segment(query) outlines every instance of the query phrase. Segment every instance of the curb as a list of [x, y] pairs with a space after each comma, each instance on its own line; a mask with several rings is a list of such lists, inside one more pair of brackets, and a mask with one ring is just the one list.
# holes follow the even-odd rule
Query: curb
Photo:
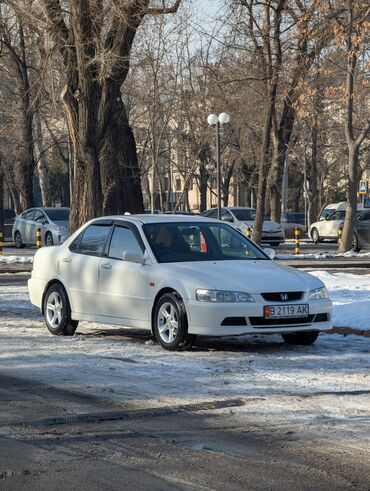
[[362, 336], [368, 338], [370, 338], [370, 330], [364, 330], [345, 327], [335, 327], [330, 330], [331, 331], [326, 331], [327, 333], [332, 334], [340, 334], [344, 336], [349, 335], [353, 335]]

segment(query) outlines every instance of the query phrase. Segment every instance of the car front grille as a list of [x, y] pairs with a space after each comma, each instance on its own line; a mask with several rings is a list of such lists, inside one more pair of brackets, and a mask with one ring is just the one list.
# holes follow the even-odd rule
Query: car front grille
[[[261, 293], [261, 296], [265, 299], [263, 300], [270, 301], [278, 302], [293, 301], [300, 300], [303, 296], [304, 292], [268, 292], [266, 293]], [[287, 296], [287, 298], [283, 298], [281, 297], [282, 295]]]

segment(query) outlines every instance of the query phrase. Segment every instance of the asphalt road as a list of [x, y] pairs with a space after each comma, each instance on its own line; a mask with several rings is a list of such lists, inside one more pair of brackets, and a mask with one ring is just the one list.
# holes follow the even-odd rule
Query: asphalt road
[[[248, 423], [241, 425], [234, 416], [234, 407], [245, 403], [253, 405], [253, 401], [231, 401], [231, 407], [215, 409], [215, 405], [170, 407], [163, 410], [153, 409], [133, 410], [123, 401], [119, 404], [25, 380], [0, 374], [0, 490], [108, 490], [129, 489], [152, 490], [294, 490], [367, 490], [370, 480], [370, 469], [365, 452], [343, 448], [336, 442], [324, 441], [297, 433], [294, 428], [288, 429], [270, 428], [268, 420], [262, 428]], [[60, 418], [51, 421], [51, 416]]]
[[[361, 450], [361, 445], [354, 448], [337, 439], [323, 438], [289, 424], [277, 426], [266, 420], [263, 425], [257, 425], [254, 418], [237, 418], [240, 405], [253, 413], [255, 398], [224, 400], [221, 396], [219, 402], [179, 406], [175, 404], [162, 409], [147, 406], [139, 409], [131, 405], [129, 391], [119, 401], [89, 395], [82, 390], [67, 390], [17, 376], [8, 368], [0, 373], [0, 490], [38, 490], [113, 490], [128, 489], [151, 490], [269, 490], [280, 491], [313, 490], [318, 491], [369, 490], [370, 468], [367, 449]], [[29, 274], [0, 275], [0, 285], [24, 286]]]

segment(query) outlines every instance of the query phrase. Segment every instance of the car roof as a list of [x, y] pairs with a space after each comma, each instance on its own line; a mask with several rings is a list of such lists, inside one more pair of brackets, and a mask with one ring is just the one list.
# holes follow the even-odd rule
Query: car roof
[[[145, 224], [155, 223], [188, 222], [204, 222], [209, 223], [210, 219], [203, 216], [186, 215], [150, 214], [134, 214], [130, 215], [115, 215], [99, 217], [93, 220], [120, 220], [138, 224], [138, 223]], [[214, 220], [215, 222], [219, 222], [218, 220]]]
[[[231, 210], [255, 210], [255, 208], [239, 206], [224, 206], [220, 208], [233, 211]], [[217, 207], [212, 207], [205, 211], [217, 210]]]

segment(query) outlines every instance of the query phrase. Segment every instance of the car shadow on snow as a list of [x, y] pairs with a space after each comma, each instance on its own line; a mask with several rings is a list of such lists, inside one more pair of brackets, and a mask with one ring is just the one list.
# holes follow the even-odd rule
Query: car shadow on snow
[[[255, 335], [251, 335], [220, 337], [214, 337], [198, 336], [193, 346], [190, 351], [199, 353], [204, 352], [226, 352], [264, 353], [280, 351], [288, 351], [311, 350], [315, 349], [315, 345], [306, 347], [292, 346], [285, 343], [279, 335]], [[83, 326], [90, 330], [84, 332], [77, 330], [76, 335], [87, 338], [99, 338], [120, 341], [120, 340], [135, 344], [143, 344], [160, 348], [159, 344], [153, 335], [148, 331], [126, 328], [89, 328], [88, 323]]]

